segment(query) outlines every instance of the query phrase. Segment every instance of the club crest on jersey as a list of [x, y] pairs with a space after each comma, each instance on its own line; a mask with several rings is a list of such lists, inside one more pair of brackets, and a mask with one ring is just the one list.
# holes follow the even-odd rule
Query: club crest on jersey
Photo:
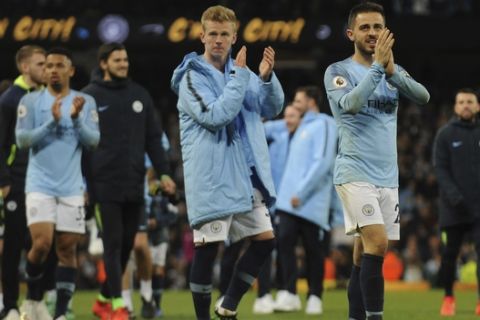
[[15, 211], [17, 208], [17, 204], [16, 202], [12, 200], [13, 201], [8, 201], [6, 205], [6, 208], [10, 211]]
[[374, 212], [374, 207], [372, 205], [368, 204], [367, 204], [362, 207], [362, 213], [366, 216], [371, 216], [373, 215], [375, 211]]
[[347, 83], [346, 79], [341, 76], [337, 76], [333, 78], [333, 84], [334, 84], [336, 88], [342, 88], [346, 86], [347, 84]]
[[137, 100], [133, 102], [132, 107], [133, 111], [137, 113], [139, 113], [143, 111], [143, 105], [141, 101]]
[[17, 110], [17, 116], [18, 118], [22, 118], [26, 116], [27, 114], [27, 109], [25, 105], [19, 105], [18, 109]]

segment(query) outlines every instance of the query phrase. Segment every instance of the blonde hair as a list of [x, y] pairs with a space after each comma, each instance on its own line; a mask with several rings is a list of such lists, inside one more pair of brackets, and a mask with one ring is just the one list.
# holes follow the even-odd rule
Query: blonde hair
[[234, 11], [226, 7], [220, 5], [216, 5], [208, 8], [203, 12], [201, 19], [201, 23], [204, 30], [206, 29], [205, 22], [208, 21], [213, 21], [222, 23], [223, 22], [231, 22], [234, 27], [235, 32], [237, 28], [237, 19]]

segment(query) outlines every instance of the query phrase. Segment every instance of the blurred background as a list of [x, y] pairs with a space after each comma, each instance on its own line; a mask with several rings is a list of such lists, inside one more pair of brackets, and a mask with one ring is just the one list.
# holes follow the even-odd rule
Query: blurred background
[[[353, 53], [353, 47], [344, 34], [348, 11], [357, 0], [257, 0], [253, 1], [145, 0], [87, 0], [79, 1], [57, 0], [0, 0], [0, 79], [13, 80], [17, 75], [14, 60], [16, 50], [26, 44], [39, 44], [47, 49], [54, 46], [64, 46], [72, 50], [77, 70], [71, 87], [81, 89], [89, 82], [90, 72], [97, 65], [96, 54], [98, 46], [104, 42], [116, 41], [125, 43], [129, 55], [131, 78], [148, 89], [153, 98], [172, 146], [171, 160], [177, 182], [182, 189], [182, 170], [178, 139], [178, 122], [175, 96], [169, 86], [171, 74], [186, 53], [193, 51], [202, 52], [203, 47], [199, 39], [201, 14], [209, 5], [220, 4], [232, 8], [240, 21], [239, 38], [234, 50], [245, 44], [248, 49], [247, 63], [251, 69], [257, 70], [264, 46], [271, 45], [276, 51], [275, 71], [284, 88], [287, 101], [292, 100], [296, 87], [306, 85], [317, 85], [323, 88], [323, 77], [326, 67], [332, 62], [344, 59]], [[400, 102], [398, 129], [398, 150], [399, 154], [402, 240], [392, 252], [392, 258], [401, 264], [400, 273], [391, 275], [406, 281], [429, 281], [434, 285], [439, 263], [439, 234], [437, 224], [437, 186], [431, 163], [431, 148], [436, 130], [451, 117], [455, 90], [464, 87], [479, 88], [480, 54], [480, 0], [392, 0], [380, 2], [386, 10], [387, 26], [393, 31], [396, 40], [394, 50], [395, 62], [401, 65], [417, 80], [426, 86], [432, 96], [428, 105], [420, 107], [405, 101]], [[191, 241], [184, 211], [180, 205], [180, 219], [171, 229], [171, 249], [169, 255], [169, 287], [185, 288], [186, 274], [192, 253]], [[330, 260], [335, 267], [334, 279], [341, 280], [350, 274], [349, 241], [332, 232]], [[95, 267], [86, 255], [82, 287], [96, 287]], [[462, 259], [468, 262], [472, 251], [466, 246]], [[321, 112], [330, 112], [325, 98]]]

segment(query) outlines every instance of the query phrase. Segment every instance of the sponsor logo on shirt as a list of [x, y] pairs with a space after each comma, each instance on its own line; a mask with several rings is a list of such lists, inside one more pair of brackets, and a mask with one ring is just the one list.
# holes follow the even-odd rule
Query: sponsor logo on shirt
[[100, 106], [98, 107], [98, 111], [101, 112], [106, 111], [109, 107], [109, 105], [104, 105], [106, 106]]
[[452, 143], [452, 147], [455, 148], [461, 147], [460, 146], [464, 143], [461, 141], [453, 141]]

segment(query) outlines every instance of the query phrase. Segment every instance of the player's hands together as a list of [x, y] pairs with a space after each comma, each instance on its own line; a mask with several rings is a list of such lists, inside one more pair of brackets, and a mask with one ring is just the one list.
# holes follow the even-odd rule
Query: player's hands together
[[388, 62], [386, 67], [385, 68], [385, 72], [388, 77], [392, 76], [395, 71], [394, 63], [394, 59], [393, 52], [394, 51], [390, 50], [390, 58]]
[[59, 94], [55, 99], [53, 104], [51, 108], [52, 115], [55, 121], [58, 123], [61, 117], [61, 97]]
[[242, 46], [242, 47], [237, 54], [236, 59], [235, 57], [234, 65], [242, 68], [246, 67], [246, 54], [247, 50], [246, 46]]
[[71, 118], [74, 119], [78, 118], [79, 114], [82, 110], [85, 103], [85, 98], [81, 96], [76, 96], [73, 100], [71, 108], [70, 113]]
[[160, 182], [160, 186], [161, 190], [168, 194], [172, 195], [175, 194], [176, 190], [176, 185], [174, 181], [167, 175], [162, 175], [161, 178]]
[[375, 47], [374, 56], [374, 61], [378, 63], [387, 68], [390, 59], [393, 59], [392, 54], [392, 49], [394, 42], [393, 33], [391, 33], [389, 29], [385, 28], [380, 33]]
[[274, 49], [270, 46], [269, 46], [264, 49], [262, 61], [260, 62], [259, 69], [260, 77], [263, 81], [267, 81], [269, 80], [273, 70], [275, 59], [275, 53]]

